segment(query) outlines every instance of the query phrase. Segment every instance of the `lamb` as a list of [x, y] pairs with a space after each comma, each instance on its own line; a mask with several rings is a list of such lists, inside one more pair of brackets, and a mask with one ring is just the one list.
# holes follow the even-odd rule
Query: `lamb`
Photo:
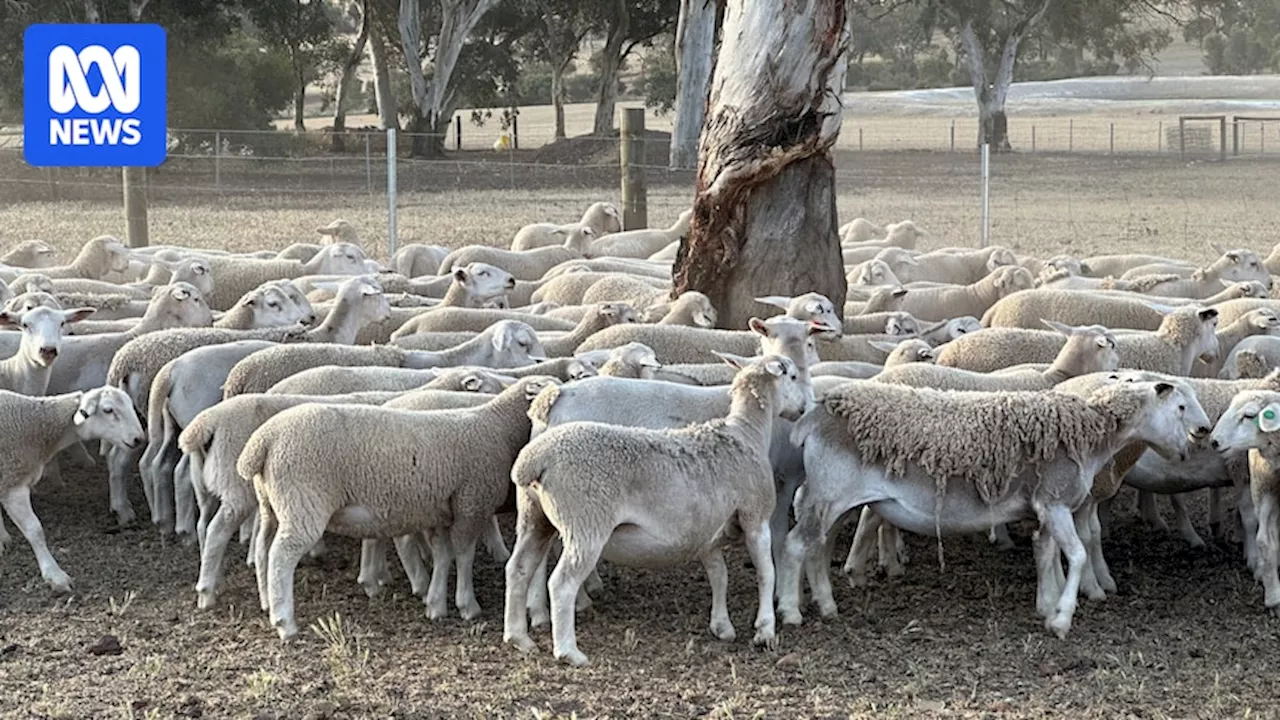
[[811, 292], [793, 297], [779, 296], [769, 296], [756, 298], [756, 302], [781, 309], [785, 315], [793, 318], [816, 323], [830, 328], [835, 338], [843, 334], [843, 324], [835, 309], [834, 304], [823, 294]]
[[516, 233], [511, 245], [512, 251], [523, 251], [564, 244], [566, 236], [579, 226], [591, 229], [596, 237], [622, 231], [621, 216], [617, 207], [611, 202], [597, 202], [588, 207], [578, 222], [565, 225], [557, 225], [550, 223], [536, 223], [524, 226]]
[[[877, 251], [873, 257], [847, 269], [846, 274], [847, 281], [851, 284], [859, 282], [857, 279], [871, 262], [883, 262], [895, 276], [906, 273], [906, 268], [917, 263], [915, 254], [911, 251], [896, 247], [888, 247]], [[865, 283], [861, 284], [884, 284], [882, 283]]]
[[403, 246], [392, 256], [391, 267], [394, 271], [408, 278], [414, 278], [430, 275], [435, 275], [441, 263], [450, 251], [446, 246], [412, 243]]
[[644, 259], [659, 251], [670, 243], [679, 241], [688, 236], [693, 212], [691, 208], [680, 213], [672, 225], [665, 229], [651, 228], [617, 232], [594, 240], [586, 253], [592, 257], [618, 257]]
[[[645, 307], [656, 299], [666, 297], [671, 289], [669, 280], [618, 272], [574, 272], [552, 278], [531, 294], [530, 299], [535, 302], [546, 301], [558, 302], [563, 306], [614, 300], [632, 302], [636, 299], [644, 299]], [[588, 299], [588, 293], [598, 282], [603, 285]]]
[[1193, 367], [1192, 375], [1198, 377], [1218, 377], [1229, 359], [1241, 342], [1252, 337], [1269, 336], [1280, 330], [1280, 318], [1275, 311], [1268, 308], [1259, 308], [1243, 315], [1229, 325], [1223, 326], [1220, 321], [1217, 333], [1219, 349], [1218, 358], [1213, 363], [1198, 363]]
[[1249, 490], [1257, 520], [1256, 539], [1258, 559], [1256, 574], [1264, 586], [1264, 605], [1271, 613], [1280, 615], [1280, 576], [1277, 571], [1280, 560], [1280, 516], [1278, 512], [1277, 481], [1280, 465], [1280, 447], [1276, 432], [1280, 427], [1280, 394], [1272, 391], [1246, 391], [1236, 396], [1213, 430], [1211, 444], [1218, 453], [1225, 457], [1247, 453], [1249, 470]]
[[654, 379], [655, 372], [663, 367], [658, 361], [652, 349], [640, 343], [632, 342], [617, 347], [612, 350], [605, 362], [599, 366], [598, 375], [604, 377], [614, 377], [649, 380]]
[[924, 363], [913, 363], [887, 369], [874, 378], [880, 382], [948, 390], [979, 391], [987, 392], [1044, 390], [1072, 377], [1096, 372], [1113, 371], [1120, 365], [1116, 337], [1108, 330], [1100, 326], [1086, 326], [1072, 327], [1047, 321], [1046, 325], [1067, 338], [1062, 348], [1050, 366], [1042, 371], [1030, 370], [997, 374], [987, 374]]
[[[873, 289], [864, 302], [845, 302], [844, 313], [846, 317], [854, 315], [866, 315], [879, 312], [886, 312], [901, 311], [903, 302], [908, 290], [902, 287], [878, 287]], [[855, 286], [848, 286], [852, 289]]]
[[23, 312], [0, 312], [0, 327], [21, 329], [21, 339], [17, 353], [0, 362], [0, 389], [33, 396], [44, 395], [49, 382], [53, 364], [57, 358], [62, 342], [63, 333], [69, 324], [78, 322], [93, 314], [94, 308], [80, 308], [65, 310], [40, 306]]
[[60, 266], [48, 266], [41, 269], [41, 274], [53, 279], [72, 278], [101, 279], [114, 271], [118, 272], [126, 270], [129, 266], [130, 252], [116, 237], [106, 235], [93, 238], [85, 243], [78, 254], [69, 264]]
[[[360, 538], [393, 537], [426, 530], [448, 534], [448, 541], [431, 544], [436, 568], [427, 597], [428, 617], [436, 620], [446, 614], [447, 565], [456, 557], [457, 571], [456, 604], [464, 620], [474, 619], [480, 612], [472, 584], [472, 565], [478, 540], [492, 524], [492, 516], [507, 497], [513, 462], [529, 437], [528, 406], [537, 393], [556, 380], [544, 377], [525, 378], [484, 405], [470, 409], [419, 412], [348, 405], [305, 405], [280, 412], [256, 430], [237, 461], [237, 473], [252, 480], [259, 499], [259, 535], [255, 549], [260, 591], [265, 590], [271, 622], [284, 640], [297, 636], [293, 610], [293, 572], [297, 563], [326, 530]], [[384, 442], [386, 437], [433, 437], [430, 462], [420, 462], [415, 452]], [[332, 453], [336, 443], [363, 448], [359, 454]]]
[[895, 246], [910, 250], [914, 250], [920, 238], [930, 235], [911, 220], [905, 220], [884, 226], [885, 236], [882, 240], [871, 240], [854, 243], [848, 243], [856, 247], [876, 246], [881, 247]]
[[1271, 276], [1254, 252], [1242, 249], [1223, 251], [1215, 245], [1222, 254], [1218, 260], [1206, 267], [1197, 269], [1188, 277], [1156, 284], [1144, 291], [1148, 294], [1199, 299], [1210, 297], [1222, 291], [1224, 282], [1234, 282], [1257, 281], [1270, 288]]
[[390, 335], [392, 340], [419, 333], [436, 332], [454, 332], [458, 331], [479, 332], [496, 322], [506, 319], [522, 321], [538, 331], [570, 331], [576, 326], [573, 322], [552, 317], [532, 315], [517, 312], [459, 307], [441, 307], [435, 310], [418, 315], [401, 326]]
[[1062, 290], [1087, 290], [1141, 292], [1156, 284], [1178, 279], [1180, 276], [1172, 274], [1148, 275], [1130, 280], [1122, 280], [1112, 277], [1096, 278], [1073, 274], [1068, 270], [1059, 269], [1037, 277], [1037, 287]]
[[[503, 375], [507, 377], [519, 378], [534, 375], [545, 375], [555, 377], [563, 382], [568, 382], [598, 375], [597, 364], [582, 357], [562, 357], [547, 360], [518, 368], [508, 368], [503, 370]], [[601, 363], [606, 362], [607, 356]]]
[[1234, 361], [1221, 372], [1220, 377], [1242, 379], [1255, 379], [1265, 377], [1276, 365], [1270, 362], [1253, 350], [1245, 349], [1234, 355]]
[[241, 298], [230, 310], [225, 313], [212, 325], [216, 328], [235, 329], [245, 330], [293, 325], [310, 319], [310, 308], [300, 308], [279, 286], [265, 285], [254, 289]]
[[305, 338], [308, 342], [346, 344], [354, 343], [363, 328], [386, 320], [391, 314], [391, 309], [380, 285], [370, 276], [355, 276], [342, 283], [337, 291], [337, 300], [320, 326], [307, 331]]
[[1234, 380], [1244, 378], [1262, 377], [1273, 368], [1280, 366], [1280, 337], [1269, 335], [1256, 335], [1243, 339], [1234, 346], [1217, 375], [1224, 379]]
[[[47, 547], [42, 526], [30, 504], [30, 489], [40, 478], [46, 465], [60, 451], [78, 442], [100, 441], [137, 447], [143, 440], [142, 428], [131, 403], [122, 391], [106, 386], [85, 392], [75, 392], [45, 397], [32, 397], [10, 392], [0, 392], [0, 414], [5, 458], [0, 464], [0, 505], [32, 547], [43, 578], [56, 592], [65, 593], [71, 590], [71, 579], [59, 566]], [[10, 538], [0, 524], [0, 549]]]
[[434, 312], [447, 307], [474, 308], [479, 310], [495, 299], [500, 299], [516, 284], [510, 274], [498, 268], [482, 263], [474, 263], [456, 271], [449, 277], [450, 287], [438, 305], [433, 308], [407, 307], [393, 308], [385, 320], [365, 326], [357, 337], [356, 344], [382, 344], [390, 341], [393, 333], [414, 318], [427, 312]]
[[910, 313], [918, 319], [929, 321], [945, 320], [962, 315], [982, 316], [1001, 299], [1019, 291], [1032, 288], [1035, 281], [1028, 270], [1017, 266], [997, 268], [980, 281], [965, 286], [912, 289], [904, 297], [900, 309]]
[[543, 347], [548, 357], [561, 357], [573, 355], [576, 349], [591, 336], [613, 326], [636, 323], [636, 315], [634, 310], [629, 304], [620, 302], [607, 302], [592, 305], [579, 323], [571, 330], [561, 335], [541, 337]]
[[451, 252], [440, 265], [439, 274], [445, 274], [473, 262], [485, 262], [504, 269], [518, 280], [534, 281], [540, 279], [549, 269], [562, 262], [583, 258], [595, 233], [588, 227], [580, 226], [568, 233], [562, 246], [544, 247], [526, 251], [515, 251], [476, 245], [467, 246]]
[[[1118, 383], [1100, 389], [1086, 399], [1053, 391], [1025, 393], [955, 393], [866, 382], [830, 394], [795, 425], [791, 440], [804, 447], [805, 489], [795, 506], [797, 523], [787, 536], [778, 579], [780, 614], [784, 623], [799, 624], [800, 563], [807, 560], [814, 597], [824, 617], [837, 612], [830, 585], [828, 533], [837, 520], [854, 507], [867, 504], [894, 526], [925, 535], [971, 533], [999, 523], [1035, 516], [1041, 524], [1035, 550], [1040, 577], [1037, 609], [1046, 617], [1046, 626], [1061, 638], [1069, 632], [1086, 558], [1073, 515], [1087, 499], [1095, 476], [1119, 449], [1132, 442], [1145, 442], [1170, 455], [1186, 455], [1190, 444], [1180, 405], [1184, 400], [1170, 383]], [[1049, 568], [1058, 546], [1068, 556], [1067, 582], [1059, 586]], [[885, 417], [902, 418], [903, 422], [885, 423]]]
[[920, 329], [920, 323], [909, 313], [901, 311], [890, 311], [859, 315], [845, 315], [842, 324], [843, 333], [852, 335], [861, 334], [884, 333], [906, 335], [917, 335]]
[[214, 278], [215, 292], [209, 304], [215, 309], [225, 311], [232, 307], [241, 296], [265, 282], [319, 274], [348, 275], [361, 275], [366, 273], [365, 256], [358, 246], [348, 243], [337, 243], [325, 247], [306, 263], [295, 260], [263, 260], [233, 257], [211, 256], [208, 260]]
[[877, 259], [873, 259], [860, 264], [850, 271], [846, 279], [849, 284], [873, 286], [884, 286], [895, 287], [903, 285], [896, 272], [887, 262]]
[[[727, 570], [722, 551], [725, 525], [731, 523], [742, 532], [757, 573], [758, 599], [755, 644], [775, 647], [770, 519], [776, 503], [768, 451], [775, 415], [796, 419], [810, 401], [809, 389], [794, 362], [782, 356], [768, 356], [739, 373], [731, 390], [732, 404], [728, 417], [678, 430], [653, 430], [574, 422], [553, 429], [533, 441], [520, 453], [510, 474], [516, 486], [519, 515], [515, 550], [508, 562], [503, 640], [526, 652], [535, 647], [527, 631], [526, 597], [535, 572], [555, 535], [562, 537], [565, 549], [549, 584], [556, 657], [580, 667], [588, 658], [577, 649], [574, 627], [574, 603], [581, 585], [600, 557], [623, 564], [673, 564], [697, 556], [706, 568], [713, 590], [711, 633], [728, 642], [736, 636], [727, 612]], [[708, 477], [720, 490], [714, 494], [706, 491]], [[632, 533], [640, 533], [647, 539], [637, 545]]]
[[978, 281], [999, 267], [1019, 265], [1017, 258], [1009, 248], [998, 246], [980, 248], [957, 253], [943, 252], [935, 252], [917, 255], [914, 263], [895, 270], [898, 277], [903, 283], [921, 282], [936, 282], [960, 284], [970, 284]]
[[[680, 363], [696, 363], [709, 358], [712, 351], [741, 356], [752, 356], [759, 350], [761, 337], [770, 335], [772, 327], [782, 328], [788, 326], [772, 323], [788, 316], [776, 316], [766, 322], [754, 317], [749, 323], [749, 331], [708, 330], [681, 326], [635, 325], [617, 325], [595, 333], [577, 348], [578, 353], [599, 349], [611, 348], [631, 342], [639, 342], [653, 349], [659, 361], [664, 365]], [[828, 335], [831, 329], [814, 324], [819, 334]]]
[[1011, 295], [998, 301], [984, 314], [980, 314], [983, 327], [1008, 327], [1037, 328], [1041, 320], [1046, 319], [1070, 325], [1097, 323], [1110, 328], [1122, 328], [1142, 330], [1156, 330], [1164, 320], [1165, 312], [1152, 304], [1127, 298], [1094, 293], [1052, 289], [1033, 289]]
[[547, 271], [542, 279], [550, 279], [561, 275], [582, 272], [618, 272], [649, 277], [669, 281], [672, 273], [671, 263], [660, 263], [628, 258], [608, 257], [574, 260], [559, 264]]
[[1118, 254], [1087, 257], [1080, 261], [1082, 274], [1094, 277], [1104, 277], [1109, 276], [1120, 277], [1130, 269], [1144, 265], [1157, 264], [1176, 265], [1195, 269], [1190, 263], [1160, 256], [1137, 254]]
[[883, 235], [886, 230], [861, 216], [839, 227], [838, 233], [842, 243], [858, 243], [867, 241]]
[[714, 328], [718, 315], [709, 298], [701, 292], [688, 290], [671, 302], [651, 304], [641, 317], [642, 322], [651, 322], [661, 325], [679, 325], [706, 328]]
[[187, 282], [196, 287], [207, 297], [213, 293], [213, 280], [212, 269], [204, 258], [197, 256], [189, 256], [169, 262], [159, 257], [152, 257], [149, 273], [139, 282], [125, 287], [149, 293], [156, 287], [177, 282]]
[[514, 321], [500, 321], [468, 342], [449, 350], [438, 352], [411, 351], [398, 346], [357, 347], [325, 344], [294, 344], [272, 348], [253, 354], [233, 368], [224, 385], [224, 399], [251, 392], [265, 392], [280, 380], [309, 368], [325, 365], [359, 366], [375, 365], [416, 369], [464, 365], [479, 365], [496, 368], [517, 367], [530, 364], [543, 357], [543, 351], [534, 331], [525, 324]]
[[56, 251], [46, 243], [38, 240], [29, 240], [18, 244], [0, 256], [0, 264], [12, 266], [38, 269], [56, 265]]

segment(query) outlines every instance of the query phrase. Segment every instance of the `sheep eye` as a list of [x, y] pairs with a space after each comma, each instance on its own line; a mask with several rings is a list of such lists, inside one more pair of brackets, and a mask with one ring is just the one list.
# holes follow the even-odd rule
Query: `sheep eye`
[[267, 306], [273, 309], [279, 309], [280, 306], [279, 303], [274, 302], [270, 302]]
[[1256, 419], [1257, 415], [1256, 413], [1243, 413], [1241, 417], [1245, 420], [1252, 420]]
[[1185, 412], [1186, 408], [1186, 406], [1184, 405], [1180, 405], [1179, 407], [1179, 411], [1181, 412]]
[[114, 410], [110, 407], [104, 407], [103, 410], [104, 414], [108, 414], [109, 415], [114, 413]]

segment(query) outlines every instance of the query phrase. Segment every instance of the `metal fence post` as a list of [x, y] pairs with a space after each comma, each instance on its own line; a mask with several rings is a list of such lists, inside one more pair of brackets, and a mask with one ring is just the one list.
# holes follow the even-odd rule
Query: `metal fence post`
[[1109, 153], [1114, 155], [1115, 151], [1115, 127], [1113, 121], [1109, 126]]
[[215, 188], [220, 191], [221, 189], [220, 175], [221, 155], [221, 135], [220, 131], [215, 131], [214, 152], [214, 162], [215, 184]]
[[954, 118], [950, 123], [949, 139], [950, 143], [950, 151], [955, 153], [955, 133], [956, 127]]
[[387, 187], [388, 209], [388, 258], [393, 257], [397, 249], [397, 151], [397, 130], [393, 127], [387, 129]]
[[460, 114], [455, 116], [455, 149], [459, 152], [462, 148], [462, 117]]
[[[512, 146], [514, 150], [519, 150], [518, 115], [513, 115], [511, 119]], [[641, 126], [643, 129], [643, 124]]]
[[1158, 124], [1157, 150], [1158, 154], [1163, 152], [1163, 121], [1159, 121]]
[[989, 239], [989, 209], [990, 189], [989, 185], [990, 173], [990, 145], [984, 141], [981, 148], [981, 179], [982, 183], [981, 192], [982, 201], [981, 216], [981, 233], [982, 247], [987, 247]]
[[648, 227], [647, 212], [647, 191], [644, 172], [644, 154], [645, 112], [643, 108], [628, 108], [623, 111], [620, 136], [621, 191], [623, 206], [623, 230], [641, 229]]
[[1073, 152], [1074, 126], [1074, 122], [1073, 118], [1069, 120], [1068, 150], [1069, 153]]
[[1037, 140], [1036, 130], [1036, 126], [1033, 124], [1031, 127], [1031, 150], [1033, 153], [1036, 152]]
[[372, 181], [371, 152], [371, 140], [370, 133], [366, 132], [364, 135], [364, 146], [366, 166], [366, 184], [367, 192], [371, 195], [373, 194]]
[[863, 151], [863, 129], [859, 126], [858, 133], [858, 137], [859, 151]]

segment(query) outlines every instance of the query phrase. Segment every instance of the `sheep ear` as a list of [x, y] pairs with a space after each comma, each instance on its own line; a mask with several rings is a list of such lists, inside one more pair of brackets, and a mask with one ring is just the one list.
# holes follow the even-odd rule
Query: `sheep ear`
[[1223, 249], [1220, 245], [1215, 242], [1209, 242], [1208, 244], [1211, 249], [1219, 255], [1223, 255], [1227, 254], [1227, 251]]
[[703, 312], [699, 311], [694, 314], [693, 320], [696, 326], [709, 329], [714, 327], [714, 322]]
[[1072, 335], [1072, 328], [1065, 324], [1055, 321], [1047, 319], [1042, 319], [1041, 321], [1045, 326], [1062, 334], [1068, 336]]
[[181, 300], [185, 300], [191, 298], [191, 293], [183, 287], [176, 287], [171, 291], [171, 295], [174, 299]]
[[909, 334], [904, 329], [899, 319], [891, 317], [886, 322], [884, 330], [886, 335], [904, 335]]
[[606, 317], [613, 317], [618, 315], [619, 309], [614, 303], [603, 303], [598, 310], [599, 314]]
[[97, 310], [92, 307], [82, 307], [63, 311], [64, 322], [73, 323], [81, 321], [93, 315]]
[[78, 426], [87, 421], [92, 414], [96, 412], [96, 401], [92, 399], [85, 400], [83, 393], [79, 393], [78, 398], [82, 404], [78, 408], [74, 416], [74, 424]]
[[757, 334], [765, 337], [769, 337], [769, 331], [764, 321], [757, 317], [753, 317], [749, 319], [748, 326], [751, 331]]
[[751, 359], [729, 353], [712, 350], [711, 352], [727, 364], [735, 368], [740, 369], [748, 365]]
[[912, 266], [919, 266], [919, 263], [915, 256], [908, 253], [900, 254], [900, 262], [905, 265]]
[[771, 375], [775, 377], [781, 377], [785, 374], [786, 370], [784, 363], [780, 360], [774, 359], [764, 363], [764, 369]]
[[1172, 393], [1175, 388], [1171, 383], [1159, 382], [1155, 384], [1154, 389], [1158, 398], [1163, 399], [1168, 397]]
[[510, 345], [514, 332], [513, 328], [509, 326], [505, 326], [493, 334], [492, 343], [496, 350], [501, 351]]
[[21, 314], [19, 313], [8, 311], [0, 312], [0, 327], [17, 327], [21, 320]]
[[1258, 426], [1261, 431], [1269, 433], [1280, 429], [1280, 403], [1270, 403], [1260, 412], [1257, 418]]
[[381, 288], [375, 286], [370, 284], [364, 284], [361, 289], [361, 294], [366, 296], [382, 294]]
[[755, 298], [755, 301], [764, 304], [780, 308], [784, 310], [788, 309], [791, 298], [783, 296], [765, 296], [763, 297]]
[[1207, 321], [1216, 318], [1219, 314], [1217, 309], [1212, 307], [1199, 310], [1197, 314], [1202, 321]]
[[898, 298], [903, 297], [908, 293], [908, 289], [902, 286], [898, 286], [893, 289], [891, 293], [892, 297]]
[[1114, 344], [1111, 339], [1104, 335], [1099, 335], [1095, 337], [1095, 342], [1098, 347], [1103, 348], [1110, 347]]
[[868, 344], [872, 347], [886, 353], [890, 353], [896, 349], [897, 344], [891, 342], [881, 341], [868, 341]]
[[463, 380], [461, 384], [464, 389], [469, 392], [478, 392], [483, 384], [483, 379], [477, 375], [469, 374]]

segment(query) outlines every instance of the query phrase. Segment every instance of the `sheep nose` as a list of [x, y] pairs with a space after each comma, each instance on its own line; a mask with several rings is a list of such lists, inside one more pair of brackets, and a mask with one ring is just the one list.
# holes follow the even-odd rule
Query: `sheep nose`
[[515, 289], [516, 285], [516, 281], [513, 277], [506, 282], [505, 286], [508, 290]]
[[1202, 439], [1208, 436], [1211, 432], [1211, 428], [1202, 426], [1196, 428], [1193, 432], [1193, 436], [1197, 439]]
[[1220, 445], [1219, 441], [1215, 439], [1210, 442], [1211, 446], [1215, 451], [1220, 449]]
[[53, 347], [43, 347], [39, 349], [39, 354], [42, 359], [48, 361], [53, 361], [58, 356], [58, 349]]

